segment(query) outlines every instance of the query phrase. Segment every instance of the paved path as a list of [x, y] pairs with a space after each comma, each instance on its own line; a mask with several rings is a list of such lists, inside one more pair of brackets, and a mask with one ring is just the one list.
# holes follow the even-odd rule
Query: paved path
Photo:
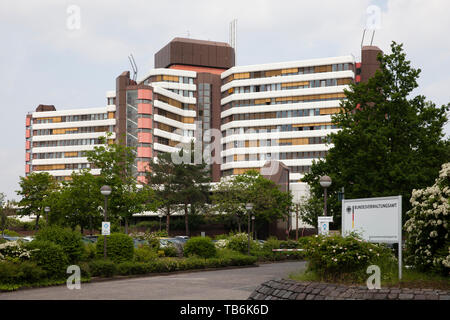
[[162, 276], [145, 277], [90, 283], [81, 283], [81, 290], [70, 290], [65, 286], [21, 290], [13, 292], [0, 293], [0, 300], [46, 299], [50, 300], [107, 299], [130, 299], [169, 300], [173, 299], [186, 300], [246, 300], [254, 290], [262, 283], [277, 278], [287, 277], [290, 273], [299, 271], [305, 267], [305, 262], [299, 261], [279, 263], [262, 264], [258, 267], [186, 273]]

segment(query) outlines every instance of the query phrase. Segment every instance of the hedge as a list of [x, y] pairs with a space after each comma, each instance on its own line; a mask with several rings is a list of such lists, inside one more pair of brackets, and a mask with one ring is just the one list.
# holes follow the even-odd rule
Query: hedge
[[57, 226], [50, 226], [42, 229], [36, 234], [36, 240], [49, 241], [61, 246], [68, 258], [69, 263], [74, 264], [79, 261], [80, 261], [84, 252], [84, 245], [82, 241], [82, 237], [80, 233], [72, 230], [68, 228], [64, 228]]
[[[134, 250], [134, 243], [132, 238], [125, 234], [119, 233], [114, 233], [107, 237], [107, 258], [111, 259], [114, 263], [120, 263], [125, 261], [129, 261], [133, 260]], [[99, 236], [96, 245], [97, 253], [97, 257], [101, 258], [104, 254], [104, 236]]]

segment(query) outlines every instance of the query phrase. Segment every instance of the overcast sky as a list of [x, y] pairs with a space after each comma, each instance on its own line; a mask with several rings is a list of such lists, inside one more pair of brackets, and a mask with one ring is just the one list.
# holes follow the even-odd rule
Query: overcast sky
[[[294, 1], [272, 0], [245, 1], [241, 0], [142, 1], [92, 0], [87, 1], [43, 0], [36, 1], [2, 0], [0, 4], [0, 33], [1, 37], [0, 64], [1, 69], [0, 80], [1, 113], [0, 118], [0, 192], [6, 193], [9, 199], [18, 199], [14, 191], [18, 189], [19, 176], [24, 176], [25, 150], [25, 116], [40, 104], [53, 104], [58, 109], [82, 108], [105, 106], [105, 91], [115, 90], [115, 79], [122, 71], [131, 70], [127, 56], [133, 52], [141, 76], [153, 67], [153, 54], [175, 37], [180, 37], [229, 42], [229, 21], [237, 18], [237, 64], [242, 65], [328, 57], [352, 54], [359, 60], [362, 33], [367, 21], [367, 8], [371, 5], [379, 6], [382, 18], [376, 21], [377, 29], [372, 43], [389, 53], [391, 40], [402, 43], [412, 66], [422, 70], [419, 82], [420, 87], [414, 94], [422, 94], [438, 105], [450, 103], [450, 42], [448, 38], [450, 30], [450, 1], [370, 0], [338, 1], [334, 0]], [[80, 25], [73, 19], [77, 14], [70, 10], [74, 4], [80, 11]], [[450, 136], [450, 125], [446, 124], [445, 133]]]

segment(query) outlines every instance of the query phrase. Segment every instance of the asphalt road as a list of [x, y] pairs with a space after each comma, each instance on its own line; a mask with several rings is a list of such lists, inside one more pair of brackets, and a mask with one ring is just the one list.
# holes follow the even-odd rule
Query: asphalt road
[[82, 283], [79, 290], [70, 290], [64, 286], [19, 290], [14, 292], [0, 293], [0, 300], [26, 300], [30, 299], [61, 300], [95, 300], [99, 299], [106, 300], [123, 299], [146, 300], [246, 300], [256, 287], [262, 283], [271, 279], [288, 277], [290, 273], [299, 271], [305, 267], [305, 262], [296, 261], [279, 263], [263, 264], [258, 267], [174, 274], [170, 275], [144, 277], [89, 283]]

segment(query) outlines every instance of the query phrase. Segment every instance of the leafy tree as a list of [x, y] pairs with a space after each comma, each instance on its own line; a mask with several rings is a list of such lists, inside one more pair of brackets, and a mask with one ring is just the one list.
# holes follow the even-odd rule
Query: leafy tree
[[35, 227], [37, 231], [40, 216], [44, 211], [44, 207], [52, 205], [49, 200], [52, 193], [58, 190], [59, 186], [55, 179], [47, 172], [34, 172], [25, 177], [20, 177], [20, 181], [19, 184], [22, 189], [15, 192], [22, 197], [18, 205], [21, 207], [20, 214], [23, 215], [36, 215], [36, 223]]
[[344, 90], [347, 98], [341, 102], [341, 112], [332, 117], [333, 124], [337, 125], [341, 130], [328, 136], [329, 141], [333, 146], [328, 152], [325, 159], [314, 163], [309, 174], [304, 175], [303, 181], [309, 184], [312, 197], [323, 199], [323, 190], [319, 183], [320, 176], [326, 174], [332, 178], [333, 184], [328, 188], [330, 211], [334, 212], [335, 221], [340, 221], [340, 205], [335, 194], [345, 186], [345, 198], [376, 197], [402, 195], [403, 201], [403, 210], [407, 211], [410, 207], [408, 200], [411, 196], [411, 190], [431, 185], [438, 174], [441, 164], [450, 158], [450, 140], [443, 140], [443, 126], [447, 120], [446, 112], [449, 110], [450, 104], [438, 108], [421, 95], [410, 97], [413, 90], [418, 87], [417, 80], [421, 70], [412, 68], [400, 44], [391, 42], [391, 54], [379, 55], [380, 68], [366, 83], [350, 84], [350, 90]]
[[[125, 230], [128, 234], [128, 223], [134, 213], [142, 212], [153, 202], [148, 200], [151, 193], [147, 188], [139, 188], [134, 167], [136, 157], [133, 148], [125, 146], [119, 143], [112, 143], [93, 148], [95, 149], [87, 152], [88, 161], [92, 163], [96, 168], [100, 168], [101, 172], [99, 177], [98, 194], [100, 194], [100, 187], [103, 185], [109, 185], [113, 191], [109, 197], [108, 216], [112, 220], [118, 219], [119, 217], [125, 219]], [[102, 137], [101, 142], [105, 143], [107, 137]]]
[[256, 171], [250, 170], [243, 174], [232, 176], [223, 180], [219, 183], [212, 196], [213, 203], [218, 211], [232, 216], [237, 219], [239, 232], [241, 232], [241, 228], [246, 212], [245, 207], [247, 203], [253, 203], [253, 210], [257, 223], [270, 222], [281, 218], [285, 218], [289, 213], [289, 209], [292, 203], [292, 194], [280, 191], [274, 182], [265, 178]]
[[147, 184], [148, 187], [154, 190], [154, 195], [159, 201], [157, 204], [157, 209], [164, 211], [166, 216], [166, 231], [169, 235], [170, 227], [170, 216], [179, 204], [179, 197], [177, 193], [180, 191], [180, 185], [177, 180], [178, 178], [176, 166], [172, 159], [172, 153], [159, 153], [157, 159], [153, 158], [149, 164], [149, 169], [146, 176]]
[[102, 205], [103, 199], [99, 191], [100, 188], [99, 179], [86, 170], [84, 170], [79, 173], [74, 172], [71, 176], [71, 180], [65, 181], [62, 188], [58, 192], [54, 192], [50, 197], [51, 202], [50, 221], [52, 224], [56, 224], [70, 226], [73, 230], [77, 226], [81, 227], [82, 234], [85, 228], [92, 230], [92, 227], [100, 225], [102, 218], [101, 212], [98, 207]]
[[[190, 162], [184, 161], [179, 164], [175, 164], [175, 180], [178, 185], [179, 192], [177, 192], [179, 202], [183, 204], [185, 216], [185, 225], [186, 235], [190, 236], [189, 229], [189, 207], [192, 215], [195, 211], [195, 206], [205, 204], [209, 195], [209, 188], [210, 176], [209, 172], [206, 168], [206, 163], [196, 164], [192, 162], [194, 158], [193, 144], [191, 144]], [[180, 158], [183, 158], [185, 150], [181, 149], [179, 153]]]

